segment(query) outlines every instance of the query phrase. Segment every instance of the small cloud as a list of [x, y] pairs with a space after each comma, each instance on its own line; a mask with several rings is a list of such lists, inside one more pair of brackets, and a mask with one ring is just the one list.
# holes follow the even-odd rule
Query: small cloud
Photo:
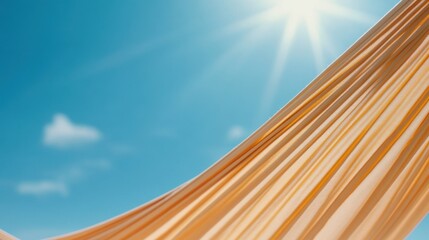
[[96, 142], [101, 139], [101, 133], [95, 128], [90, 126], [80, 125], [71, 122], [67, 116], [63, 114], [55, 114], [52, 122], [45, 126], [43, 142], [47, 146], [62, 148]]
[[67, 185], [63, 182], [46, 180], [44, 181], [31, 181], [19, 183], [16, 188], [16, 190], [19, 194], [26, 195], [41, 196], [53, 194], [58, 194], [63, 196], [67, 196], [68, 194], [68, 189]]
[[88, 171], [91, 170], [107, 170], [111, 168], [111, 162], [105, 159], [98, 159], [96, 160], [89, 160], [84, 162], [82, 166], [84, 168]]
[[118, 155], [130, 155], [136, 152], [136, 149], [133, 147], [129, 145], [119, 144], [114, 144], [116, 145], [111, 145], [110, 150], [113, 154]]
[[233, 141], [242, 139], [244, 137], [245, 131], [243, 127], [241, 126], [235, 125], [237, 126], [233, 126], [228, 130], [227, 135], [228, 140]]
[[105, 159], [95, 159], [93, 160], [86, 160], [63, 169], [63, 170], [56, 171], [56, 178], [62, 182], [69, 184], [74, 184], [80, 182], [84, 180], [88, 177], [100, 171], [108, 171], [111, 167], [111, 162]]
[[173, 129], [165, 127], [161, 127], [163, 128], [155, 128], [152, 133], [153, 135], [154, 136], [158, 138], [168, 139], [172, 139], [177, 137], [177, 132]]
[[87, 160], [80, 163], [66, 168], [62, 170], [57, 170], [53, 177], [49, 178], [49, 180], [37, 181], [25, 181], [15, 185], [16, 192], [22, 195], [42, 196], [53, 195], [57, 194], [65, 197], [69, 195], [69, 191], [70, 187], [74, 185], [82, 182], [90, 176], [95, 174], [100, 171], [108, 171], [111, 167], [111, 162], [105, 159], [100, 159], [96, 160]]

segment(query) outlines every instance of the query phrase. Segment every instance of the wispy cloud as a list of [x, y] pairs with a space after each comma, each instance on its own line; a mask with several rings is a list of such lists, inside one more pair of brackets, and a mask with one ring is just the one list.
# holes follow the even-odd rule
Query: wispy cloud
[[122, 156], [131, 155], [137, 152], [137, 149], [134, 147], [130, 145], [124, 144], [112, 144], [109, 149], [112, 154]]
[[168, 127], [155, 127], [152, 131], [152, 135], [157, 138], [170, 139], [178, 137], [178, 133], [173, 129]]
[[55, 195], [59, 195], [65, 197], [69, 195], [71, 185], [73, 185], [81, 182], [91, 175], [95, 173], [100, 171], [104, 171], [110, 169], [111, 165], [110, 161], [103, 159], [97, 160], [89, 160], [81, 162], [58, 171], [56, 171], [55, 175], [49, 179], [42, 180], [28, 181], [24, 181], [16, 184], [16, 192], [22, 195], [41, 196]]
[[115, 52], [110, 53], [91, 63], [84, 66], [77, 71], [73, 77], [78, 79], [83, 78], [97, 74], [124, 64], [126, 62], [139, 57], [149, 50], [155, 46], [155, 43], [143, 43], [139, 44], [123, 49], [121, 49]]
[[96, 172], [109, 170], [111, 167], [111, 162], [105, 159], [97, 159], [93, 160], [86, 160], [77, 164], [67, 167], [57, 172], [55, 177], [68, 184], [75, 183], [79, 182], [85, 179], [90, 175]]
[[154, 50], [175, 39], [177, 33], [171, 32], [169, 34], [151, 39], [144, 42], [136, 43], [129, 43], [123, 48], [117, 49], [111, 52], [106, 52], [104, 56], [100, 56], [92, 61], [82, 66], [75, 71], [72, 76], [72, 79], [81, 79], [85, 78], [102, 73], [120, 66], [125, 64], [130, 61], [141, 58], [143, 56], [147, 53]]
[[72, 122], [66, 115], [60, 113], [53, 116], [53, 121], [45, 126], [43, 140], [44, 144], [47, 146], [59, 148], [64, 148], [72, 146], [81, 145], [96, 142], [101, 139], [101, 133], [94, 127], [83, 125], [79, 125]]
[[16, 190], [19, 194], [26, 195], [42, 196], [45, 195], [53, 195], [57, 194], [63, 196], [67, 196], [69, 191], [67, 186], [64, 182], [58, 181], [46, 180], [42, 180], [44, 181], [34, 181], [22, 182], [17, 185]]
[[233, 126], [228, 130], [227, 135], [228, 140], [233, 141], [240, 140], [244, 137], [245, 131], [245, 130], [242, 126], [236, 125], [237, 126]]

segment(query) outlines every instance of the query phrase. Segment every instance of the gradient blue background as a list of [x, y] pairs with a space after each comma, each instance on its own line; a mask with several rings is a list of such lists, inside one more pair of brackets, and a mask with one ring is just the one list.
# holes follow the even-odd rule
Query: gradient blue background
[[[324, 41], [333, 46], [332, 52], [324, 51], [322, 65], [315, 65], [310, 41], [305, 29], [299, 28], [284, 66], [284, 73], [269, 106], [262, 106], [265, 90], [276, 58], [283, 29], [283, 23], [270, 23], [257, 41], [248, 40], [252, 27], [224, 33], [228, 26], [263, 11], [266, 7], [262, 0], [160, 0], [156, 1], [138, 0], [44, 0], [34, 1], [2, 0], [0, 5], [0, 228], [24, 239], [37, 239], [73, 231], [102, 221], [131, 209], [187, 181], [208, 167], [256, 129], [302, 89], [324, 68], [357, 40], [372, 25], [325, 15], [321, 24], [327, 37]], [[66, 114], [73, 122], [93, 126], [104, 135], [99, 142], [84, 147], [65, 149], [50, 148], [43, 144], [43, 129], [57, 112]], [[36, 181], [50, 178], [57, 173], [91, 159], [103, 159], [112, 165], [108, 170], [88, 170], [87, 177], [69, 185], [69, 195], [49, 194], [37, 196], [19, 194], [15, 186], [22, 181]], [[398, 0], [344, 0], [342, 5], [373, 17], [373, 24], [391, 9]], [[426, 239], [429, 234], [429, 220], [424, 220], [408, 239]], [[228, 137], [228, 133], [235, 125], [242, 129], [240, 136]]]

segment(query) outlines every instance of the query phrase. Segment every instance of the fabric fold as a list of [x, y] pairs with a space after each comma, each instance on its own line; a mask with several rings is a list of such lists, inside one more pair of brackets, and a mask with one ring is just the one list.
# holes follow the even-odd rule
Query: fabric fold
[[197, 177], [160, 197], [120, 216], [86, 229], [55, 238], [67, 240], [78, 239], [404, 239], [424, 217], [429, 209], [429, 21], [429, 0], [403, 0], [369, 31], [290, 102], [248, 138], [215, 164]]

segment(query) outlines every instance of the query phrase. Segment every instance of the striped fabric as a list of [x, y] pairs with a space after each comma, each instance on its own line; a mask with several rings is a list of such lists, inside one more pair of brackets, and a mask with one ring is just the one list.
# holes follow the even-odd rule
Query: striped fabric
[[429, 0], [403, 0], [375, 26], [297, 96], [251, 136], [199, 176], [162, 196], [129, 212], [100, 224], [56, 239], [297, 239], [404, 239], [429, 211]]
[[0, 240], [14, 240], [18, 239], [13, 236], [9, 234], [1, 229], [0, 230]]

